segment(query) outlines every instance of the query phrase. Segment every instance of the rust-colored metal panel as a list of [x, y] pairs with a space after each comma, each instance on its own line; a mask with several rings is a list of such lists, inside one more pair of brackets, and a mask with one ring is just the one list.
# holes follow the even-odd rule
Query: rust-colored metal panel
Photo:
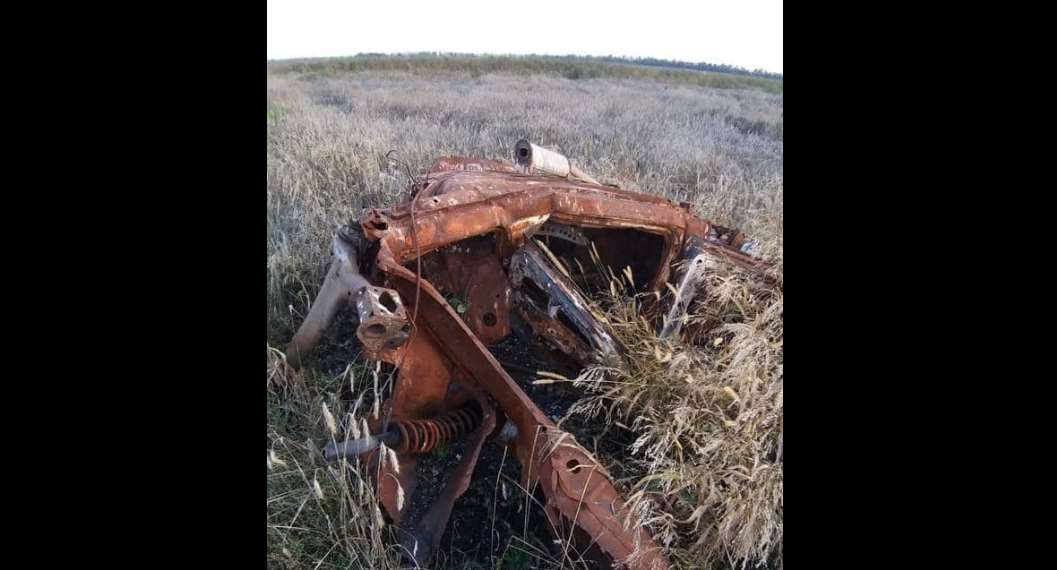
[[412, 337], [401, 356], [400, 368], [397, 372], [396, 389], [393, 395], [392, 415], [396, 418], [417, 419], [432, 417], [440, 412], [448, 391], [452, 376], [452, 364], [449, 358], [440, 351], [432, 338], [432, 331], [419, 329]]
[[473, 332], [488, 346], [510, 335], [510, 308], [511, 288], [502, 268], [494, 240], [482, 236], [445, 247], [425, 256], [423, 273], [429, 275], [431, 283], [444, 294], [452, 296], [460, 305], [457, 311]]

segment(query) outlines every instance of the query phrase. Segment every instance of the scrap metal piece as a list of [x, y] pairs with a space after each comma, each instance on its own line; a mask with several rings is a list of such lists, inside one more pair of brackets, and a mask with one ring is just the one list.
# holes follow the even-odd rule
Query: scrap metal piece
[[376, 449], [382, 443], [401, 453], [421, 454], [430, 452], [472, 431], [481, 423], [482, 415], [476, 406], [466, 406], [438, 417], [418, 420], [398, 420], [392, 423], [387, 432], [379, 434], [369, 434], [362, 438], [339, 443], [329, 442], [323, 450], [324, 458], [329, 462], [341, 457], [351, 457]]
[[347, 227], [339, 229], [332, 241], [332, 250], [333, 260], [320, 290], [312, 304], [308, 315], [295, 334], [286, 351], [286, 362], [295, 370], [300, 368], [302, 357], [310, 352], [318, 343], [327, 329], [331, 326], [336, 316], [352, 297], [371, 285], [359, 270], [359, 258], [365, 245], [359, 230]]
[[729, 246], [740, 250], [746, 241], [746, 236], [739, 230], [724, 227], [713, 224], [705, 239], [721, 245]]
[[[421, 419], [443, 416], [474, 401], [482, 413], [477, 429], [491, 430], [489, 423], [494, 426], [493, 409], [484, 397], [471, 384], [449, 383], [450, 373], [442, 368], [437, 370], [444, 375], [432, 377], [433, 382], [410, 382], [415, 376], [405, 376], [400, 379], [393, 401], [394, 423], [402, 423], [413, 417]], [[412, 453], [410, 449], [395, 448], [399, 469], [389, 461], [380, 461], [378, 450], [369, 452], [367, 458], [369, 470], [377, 486], [378, 495], [384, 509], [398, 526], [407, 523], [413, 526], [418, 522], [405, 520], [411, 501], [400, 502], [398, 498], [402, 490], [405, 497], [413, 497], [418, 485], [416, 466], [423, 453]], [[428, 334], [417, 334], [412, 342], [417, 348], [408, 347], [408, 361], [419, 352], [429, 355], [437, 354], [437, 345]], [[376, 419], [369, 422], [371, 430], [377, 432], [382, 430], [381, 420]], [[469, 435], [471, 444], [476, 439], [477, 430]], [[441, 394], [435, 391], [438, 386], [445, 387]], [[460, 496], [460, 492], [450, 496], [452, 501]], [[435, 362], [432, 355], [424, 363]], [[419, 371], [426, 369], [416, 366]]]
[[464, 385], [465, 393], [472, 396], [480, 413], [480, 422], [470, 435], [463, 456], [448, 479], [443, 492], [434, 501], [427, 512], [416, 524], [404, 542], [404, 552], [410, 555], [418, 568], [427, 565], [442, 537], [456, 500], [465, 493], [469, 487], [472, 474], [477, 462], [486, 436], [494, 430], [496, 422], [494, 410], [483, 393], [472, 385]]
[[359, 320], [357, 335], [367, 355], [372, 358], [382, 351], [400, 347], [408, 337], [408, 320], [399, 294], [392, 290], [371, 285], [360, 271], [360, 257], [367, 246], [360, 231], [348, 227], [339, 229], [332, 241], [333, 261], [321, 288], [312, 304], [308, 315], [294, 336], [286, 352], [287, 362], [295, 370], [299, 368], [303, 356], [307, 354], [317, 345], [340, 311], [351, 301], [356, 308]]
[[[661, 197], [548, 176], [533, 176], [505, 171], [475, 171], [453, 170], [430, 174], [428, 186], [419, 193], [415, 212], [416, 240], [411, 231], [410, 203], [405, 202], [384, 210], [370, 209], [361, 218], [364, 234], [371, 240], [378, 240], [381, 245], [380, 255], [387, 249], [398, 262], [405, 263], [436, 250], [472, 237], [493, 234], [511, 251], [524, 243], [528, 234], [548, 221], [590, 229], [633, 230], [660, 236], [664, 241], [656, 273], [648, 277], [648, 290], [661, 290], [668, 278], [671, 264], [676, 261], [687, 235], [707, 236], [712, 228], [711, 223]], [[717, 243], [714, 251], [737, 265], [754, 270], [764, 270], [768, 265], [737, 250]]]
[[565, 156], [557, 152], [544, 148], [523, 139], [517, 142], [515, 146], [515, 160], [517, 164], [529, 172], [536, 171], [553, 176], [564, 177], [571, 177], [588, 183], [601, 185], [598, 181], [583, 172]]
[[360, 439], [345, 441], [340, 443], [330, 442], [322, 449], [325, 461], [334, 461], [340, 458], [351, 458], [375, 450], [383, 443], [390, 447], [394, 447], [400, 440], [400, 432], [392, 429], [387, 432], [380, 434], [370, 434]]
[[437, 160], [429, 169], [428, 174], [450, 171], [506, 172], [517, 172], [517, 169], [510, 165], [497, 160], [489, 159], [482, 159], [463, 157], [444, 157]]
[[[667, 561], [646, 532], [636, 521], [631, 521], [628, 507], [609, 482], [609, 477], [604, 468], [566, 432], [555, 430], [543, 434], [540, 460], [536, 464], [547, 500], [544, 511], [551, 524], [567, 541], [576, 542], [577, 534], [587, 534], [573, 545], [578, 551], [578, 555], [604, 565], [621, 564], [633, 569], [658, 570], [668, 568]], [[632, 525], [631, 529], [624, 527], [629, 521]]]
[[498, 342], [508, 336], [511, 330], [509, 317], [511, 289], [502, 268], [494, 239], [481, 235], [441, 249], [425, 257], [423, 272], [437, 288], [463, 303], [465, 311], [460, 313], [461, 317], [481, 340], [488, 345]]
[[608, 329], [608, 323], [603, 315], [595, 311], [571, 281], [554, 267], [535, 243], [528, 243], [511, 256], [510, 273], [511, 284], [514, 288], [514, 306], [535, 334], [543, 338], [554, 347], [583, 364], [598, 363], [612, 365], [618, 362], [622, 351], [620, 345]]
[[662, 339], [666, 339], [678, 334], [687, 318], [687, 311], [691, 302], [697, 295], [699, 287], [703, 283], [707, 273], [715, 268], [717, 264], [715, 257], [704, 249], [701, 238], [694, 236], [688, 239], [684, 250], [678, 282], [670, 309], [663, 319], [663, 325], [658, 337]]
[[381, 351], [400, 347], [409, 337], [409, 326], [407, 314], [397, 291], [380, 287], [368, 286], [362, 288], [354, 295], [359, 321], [356, 334], [367, 356], [374, 359]]
[[589, 246], [589, 241], [582, 231], [570, 225], [560, 224], [548, 221], [531, 234], [532, 237], [541, 236], [551, 237], [567, 241], [583, 247]]
[[[363, 219], [365, 231], [380, 242], [374, 266], [405, 299], [412, 298], [420, 288], [419, 331], [431, 331], [430, 341], [450, 362], [496, 401], [513, 426], [511, 444], [523, 469], [525, 488], [539, 488], [544, 494], [548, 517], [576, 530], [568, 536], [586, 536], [586, 541], [595, 544], [606, 560], [637, 570], [668, 567], [662, 554], [642, 526], [623, 527], [629, 516], [628, 509], [608, 477], [593, 465], [598, 465], [567, 432], [560, 430], [527, 396], [427, 278], [419, 280], [407, 266], [417, 257], [476, 236], [493, 235], [500, 245], [497, 254], [524, 246], [528, 234], [548, 221], [584, 228], [629, 229], [663, 237], [655, 274], [638, 276], [652, 291], [662, 287], [688, 236], [707, 236], [712, 224], [662, 198], [609, 188], [590, 186], [568, 179], [529, 176], [502, 171], [452, 170], [431, 174], [429, 184], [420, 191], [414, 222], [406, 202], [382, 212], [368, 212]], [[707, 243], [705, 249], [746, 268], [761, 268], [762, 263], [725, 244]], [[401, 381], [394, 397], [394, 414], [403, 407], [400, 401], [422, 403], [425, 399]], [[559, 455], [537, 455], [539, 438], [564, 441]], [[581, 465], [594, 475], [577, 485], [576, 475], [582, 472]], [[551, 267], [540, 256], [539, 268]], [[583, 497], [594, 497], [587, 507]], [[384, 219], [385, 229], [381, 230], [378, 221]], [[412, 223], [417, 237], [412, 239]]]

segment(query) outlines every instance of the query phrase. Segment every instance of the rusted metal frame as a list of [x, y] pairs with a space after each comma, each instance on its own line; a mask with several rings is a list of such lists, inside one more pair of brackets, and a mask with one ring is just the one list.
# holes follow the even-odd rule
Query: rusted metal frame
[[459, 156], [451, 156], [449, 157], [443, 157], [435, 161], [428, 171], [428, 175], [438, 174], [442, 172], [459, 171], [496, 172], [519, 173], [518, 169], [507, 163], [499, 160], [474, 158]]
[[[581, 227], [634, 229], [665, 236], [666, 252], [657, 275], [651, 281], [650, 288], [657, 291], [667, 279], [669, 266], [687, 233], [707, 232], [708, 223], [672, 206], [648, 203], [631, 203], [625, 200], [606, 200], [587, 192], [565, 197], [553, 189], [534, 189], [507, 193], [484, 201], [450, 206], [442, 210], [416, 212], [420, 249], [424, 253], [456, 241], [498, 230], [504, 232], [508, 239], [515, 243], [523, 241], [525, 232], [541, 225], [549, 220]], [[409, 219], [387, 216], [387, 231], [377, 236], [389, 245], [395, 258], [403, 262], [416, 254], [410, 242]], [[375, 211], [372, 216], [386, 215]]]
[[[697, 236], [699, 248], [749, 268], [761, 265], [716, 237], [709, 223], [663, 199], [608, 188], [586, 187], [577, 183], [510, 173], [509, 168], [484, 161], [454, 160], [446, 165], [442, 160], [433, 166], [438, 173], [420, 192], [420, 206], [415, 213], [418, 248], [412, 243], [407, 203], [388, 210], [369, 210], [360, 220], [366, 239], [381, 240], [375, 262], [394, 288], [391, 299], [416, 298], [416, 274], [400, 265], [424, 253], [469, 237], [496, 232], [507, 251], [524, 243], [527, 234], [549, 220], [581, 227], [634, 229], [664, 236], [664, 257], [650, 288], [662, 287], [672, 261], [681, 253], [685, 236]], [[399, 372], [401, 380], [392, 398], [394, 414], [400, 417], [427, 417], [450, 404], [446, 391], [454, 375], [463, 376], [496, 399], [515, 427], [513, 445], [526, 477], [526, 489], [539, 484], [547, 499], [545, 511], [554, 526], [564, 521], [576, 522], [613, 561], [626, 561], [633, 570], [666, 563], [642, 528], [624, 529], [621, 523], [628, 510], [607, 477], [592, 475], [602, 469], [570, 435], [556, 427], [521, 390], [429, 282], [421, 280], [422, 334], [414, 336], [409, 346], [400, 346], [394, 326], [373, 327], [388, 340], [371, 347], [378, 358], [394, 363], [406, 358]], [[356, 243], [351, 256], [335, 239], [335, 261], [307, 320], [291, 345], [297, 358], [316, 343], [345, 301], [372, 289], [358, 270], [363, 241]], [[445, 490], [445, 500], [434, 502], [428, 524], [420, 525], [432, 546], [443, 532], [454, 500], [466, 490], [477, 454], [464, 458]], [[391, 465], [381, 471], [377, 483], [384, 506], [399, 524], [402, 514], [395, 503], [395, 484], [399, 480], [406, 493], [414, 492], [414, 454], [399, 454], [400, 474], [393, 474]], [[380, 288], [376, 295], [367, 295], [364, 307], [394, 309], [393, 303], [385, 303]], [[360, 340], [375, 340], [363, 324], [372, 317], [372, 310], [361, 310]], [[475, 450], [495, 425], [482, 426], [471, 439]], [[636, 544], [643, 545], [644, 556], [627, 561]], [[586, 470], [593, 474], [583, 481], [576, 476]], [[537, 447], [540, 435], [548, 445]], [[377, 452], [371, 454], [377, 466]]]
[[[709, 223], [662, 198], [613, 189], [593, 187], [559, 180], [498, 173], [450, 172], [436, 176], [422, 193], [422, 198], [416, 209], [416, 217], [441, 211], [450, 212], [455, 208], [499, 202], [505, 209], [509, 209], [514, 219], [543, 214], [548, 211], [563, 212], [586, 218], [597, 218], [600, 227], [611, 227], [621, 220], [663, 228], [688, 226], [692, 233], [707, 235]], [[388, 218], [394, 221], [409, 218], [409, 209], [406, 203], [385, 210]], [[541, 198], [555, 200], [556, 204], [539, 206]]]
[[[589, 228], [617, 228], [636, 229], [662, 234], [677, 232], [699, 234], [701, 230], [707, 231], [707, 227], [693, 227], [707, 222], [685, 218], [681, 211], [652, 204], [605, 198], [592, 193], [563, 194], [558, 191], [535, 189], [531, 191], [515, 191], [477, 202], [454, 204], [445, 208], [416, 212], [421, 232], [420, 245], [424, 253], [452, 242], [483, 233], [490, 227], [520, 227], [517, 222], [548, 216], [557, 222]], [[407, 242], [410, 238], [400, 226], [409, 224], [404, 217], [390, 216], [389, 220], [396, 223], [388, 235], [398, 236]], [[454, 232], [454, 228], [467, 228], [466, 233]], [[482, 228], [474, 232], [469, 228]]]
[[[418, 483], [415, 473], [421, 454], [416, 450], [400, 448], [397, 457], [399, 473], [389, 461], [380, 461], [380, 452], [376, 450], [369, 453], [367, 460], [378, 490], [379, 499], [395, 524], [406, 532], [401, 542], [407, 556], [419, 567], [426, 565], [443, 533], [456, 500], [467, 490], [485, 438], [495, 429], [495, 412], [484, 393], [471, 383], [461, 382], [453, 384], [438, 408], [442, 417], [466, 408], [467, 403], [474, 402], [480, 415], [479, 422], [468, 436], [464, 455], [446, 481], [444, 489], [419, 520], [406, 520], [407, 512]], [[434, 430], [429, 441], [431, 447], [440, 441], [440, 431]], [[407, 499], [403, 505], [398, 504], [399, 487]], [[416, 335], [415, 339], [429, 339], [427, 335]], [[395, 423], [398, 428], [406, 422], [398, 419]]]
[[359, 319], [357, 334], [365, 355], [372, 358], [383, 350], [399, 348], [409, 337], [409, 321], [401, 300], [395, 291], [368, 285], [352, 296]]
[[[534, 332], [583, 365], [596, 364], [613, 365], [619, 360], [622, 348], [604, 321], [592, 312], [588, 302], [571, 282], [548, 262], [538, 247], [530, 242], [517, 251], [510, 259], [510, 280], [515, 289], [515, 307]], [[546, 306], [540, 306], [525, 292], [525, 280], [530, 281], [546, 298]], [[559, 312], [572, 324], [572, 330], [558, 319]]]
[[455, 374], [455, 366], [448, 354], [441, 351], [432, 331], [420, 329], [407, 345], [397, 352], [385, 355], [394, 364], [399, 363], [401, 367], [396, 370], [397, 377], [396, 388], [391, 396], [393, 403], [393, 419], [421, 419], [433, 417], [443, 412], [443, 406]]
[[[629, 567], [635, 570], [666, 567], [663, 557], [650, 537], [641, 527], [623, 528], [621, 522], [628, 513], [627, 507], [607, 477], [600, 476], [582, 480], [575, 476], [584, 468], [602, 473], [602, 469], [571, 435], [559, 429], [526, 395], [429, 282], [421, 280], [422, 289], [419, 326], [434, 331], [433, 337], [451, 357], [452, 361], [496, 401], [516, 428], [514, 449], [526, 475], [525, 488], [533, 488], [537, 481], [551, 507], [564, 518], [582, 527], [609, 557], [618, 562], [626, 560], [639, 544], [643, 556], [629, 562]], [[394, 261], [384, 246], [379, 254], [378, 267], [388, 276], [393, 287], [406, 296], [415, 288], [414, 273]], [[538, 433], [549, 443], [559, 442], [557, 446], [538, 446], [536, 439]]]
[[372, 285], [360, 272], [360, 258], [366, 248], [362, 235], [350, 228], [342, 228], [332, 240], [332, 261], [324, 282], [312, 304], [308, 315], [295, 334], [286, 352], [286, 362], [295, 370], [299, 368], [303, 357], [315, 347], [341, 310], [350, 303], [355, 306], [359, 321], [356, 333], [367, 355], [372, 356], [383, 350], [397, 348], [407, 339], [407, 318], [402, 301], [395, 291]]
[[[520, 221], [549, 214], [556, 221], [584, 227], [635, 229], [675, 237], [673, 253], [678, 255], [684, 236], [696, 235], [704, 239], [720, 253], [738, 265], [748, 269], [764, 270], [769, 265], [736, 249], [745, 238], [739, 232], [716, 226], [692, 213], [688, 207], [678, 206], [664, 198], [607, 187], [597, 187], [559, 179], [501, 172], [474, 172], [448, 171], [437, 174], [424, 191], [424, 195], [438, 198], [439, 204], [433, 205], [430, 200], [422, 200], [415, 217], [442, 212], [444, 216], [473, 219], [478, 214], [482, 221], [496, 220], [494, 227], [517, 228]], [[391, 220], [399, 222], [408, 218], [407, 206], [399, 205], [383, 212]], [[498, 206], [504, 213], [497, 220], [494, 214], [489, 217], [485, 204]], [[554, 204], [539, 204], [542, 197], [555, 200]], [[463, 238], [448, 235], [448, 240], [441, 239], [441, 244]], [[721, 239], [720, 233], [733, 233], [725, 240]], [[460, 210], [465, 207], [470, 207], [474, 215]], [[482, 185], [492, 190], [481, 190]]]
[[593, 350], [591, 346], [585, 343], [569, 328], [547, 314], [545, 310], [538, 307], [523, 293], [519, 291], [514, 293], [514, 307], [519, 315], [531, 329], [533, 334], [545, 340], [551, 347], [563, 353], [578, 363], [584, 366], [605, 362], [601, 354]]
[[[420, 329], [406, 348], [409, 352], [399, 373], [403, 374], [393, 397], [393, 416], [397, 425], [409, 418], [424, 419], [442, 416], [463, 406], [475, 399], [482, 414], [480, 426], [468, 437], [473, 442], [482, 428], [485, 436], [494, 429], [493, 411], [486, 399], [479, 398], [480, 393], [468, 382], [455, 383], [452, 366], [428, 330]], [[400, 505], [398, 499], [398, 486], [409, 500], [417, 487], [416, 467], [421, 455], [407, 451], [397, 453], [399, 471], [389, 462], [379, 462], [376, 450], [366, 458], [377, 487], [379, 500], [396, 525], [403, 524], [411, 500]], [[380, 420], [371, 420], [369, 425], [374, 432], [380, 431]], [[450, 496], [452, 501], [463, 493], [441, 495]], [[415, 364], [424, 360], [427, 365], [421, 366]], [[430, 374], [431, 366], [435, 375]]]
[[[635, 202], [665, 205], [691, 213], [688, 206], [676, 205], [664, 197], [626, 190], [610, 186], [599, 186], [587, 184], [574, 180], [546, 176], [532, 175], [510, 170], [487, 170], [465, 169], [465, 170], [430, 173], [427, 187], [422, 190], [423, 197], [438, 197], [436, 202], [431, 201], [426, 207], [449, 207], [453, 201], [439, 198], [449, 194], [463, 194], [478, 201], [493, 196], [506, 193], [518, 187], [529, 188], [552, 188], [564, 192], [579, 191], [600, 195], [608, 199], [621, 199]], [[408, 207], [407, 203], [394, 205], [394, 210], [406, 211]], [[462, 202], [467, 202], [472, 200], [458, 200]]]
[[[542, 482], [547, 481], [554, 490], [547, 494], [547, 485], [542, 486], [549, 501], [544, 510], [553, 527], [564, 531], [566, 524], [572, 524], [583, 529], [590, 538], [612, 562], [621, 563], [634, 570], [660, 570], [668, 567], [667, 561], [648, 533], [635, 520], [630, 520], [628, 508], [611, 484], [606, 472], [574, 441], [560, 443], [536, 464]], [[624, 521], [630, 522], [630, 528], [625, 528]], [[560, 537], [568, 539], [568, 535]]]
[[[421, 284], [420, 330], [430, 330], [430, 339], [441, 353], [471, 381], [477, 382], [500, 406], [517, 423], [535, 421], [553, 425], [548, 419], [506, 373], [492, 355], [427, 279], [422, 279]], [[378, 267], [388, 278], [393, 288], [405, 295], [413, 293], [415, 286], [414, 273], [396, 262], [388, 255], [383, 246], [378, 258]], [[395, 411], [403, 406], [394, 406]], [[498, 372], [499, 379], [494, 378]]]

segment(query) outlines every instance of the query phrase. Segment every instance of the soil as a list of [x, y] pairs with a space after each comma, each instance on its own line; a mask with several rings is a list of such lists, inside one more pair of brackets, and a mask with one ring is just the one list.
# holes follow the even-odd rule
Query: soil
[[[513, 453], [498, 440], [499, 427], [483, 444], [467, 490], [455, 503], [448, 525], [437, 549], [436, 568], [471, 567], [475, 564], [489, 568], [509, 567], [524, 570], [549, 566], [541, 559], [558, 560], [560, 555], [543, 512], [520, 488], [521, 468]], [[555, 364], [545, 362], [549, 356], [512, 334], [508, 339], [493, 348], [493, 354], [506, 365], [506, 369], [549, 416], [558, 420], [577, 399], [575, 394], [533, 385], [536, 370], [555, 370]], [[418, 482], [406, 516], [407, 526], [413, 528], [439, 494], [465, 452], [466, 442], [463, 438], [422, 457], [416, 469]]]

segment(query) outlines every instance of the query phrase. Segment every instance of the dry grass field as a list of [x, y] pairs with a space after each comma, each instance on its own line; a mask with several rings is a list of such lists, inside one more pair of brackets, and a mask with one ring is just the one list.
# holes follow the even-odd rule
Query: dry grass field
[[[761, 243], [757, 254], [775, 262], [779, 286], [764, 291], [733, 271], [714, 274], [695, 312], [702, 337], [693, 342], [661, 342], [634, 317], [635, 299], [617, 295], [603, 300], [630, 351], [623, 369], [588, 369], [569, 381], [582, 395], [567, 421], [618, 427], [631, 444], [621, 454], [602, 454], [616, 481], [677, 568], [781, 566], [782, 528], [783, 316], [781, 282], [783, 247], [783, 97], [780, 91], [737, 81], [715, 87], [663, 77], [616, 77], [524, 71], [396, 68], [362, 69], [269, 66], [267, 83], [268, 159], [268, 342], [271, 367], [303, 318], [326, 272], [334, 228], [355, 219], [362, 207], [394, 204], [408, 186], [403, 166], [385, 157], [388, 152], [419, 175], [439, 156], [454, 155], [510, 159], [514, 142], [523, 137], [568, 155], [596, 179], [690, 203], [702, 217], [741, 229]], [[378, 388], [373, 365], [358, 358], [351, 325], [344, 318], [304, 367], [305, 385], [291, 388], [268, 387], [268, 524], [270, 568], [403, 568], [397, 549], [362, 472], [354, 468], [350, 477], [320, 459], [318, 445], [372, 413], [372, 396]], [[492, 521], [507, 528], [472, 551], [458, 537], [461, 522], [458, 503], [437, 566], [452, 568], [568, 568], [576, 564], [519, 521]], [[477, 506], [468, 492], [467, 509], [480, 507], [485, 515], [505, 512], [517, 491], [500, 470], [474, 485], [487, 500]], [[358, 405], [339, 394], [364, 394]]]

